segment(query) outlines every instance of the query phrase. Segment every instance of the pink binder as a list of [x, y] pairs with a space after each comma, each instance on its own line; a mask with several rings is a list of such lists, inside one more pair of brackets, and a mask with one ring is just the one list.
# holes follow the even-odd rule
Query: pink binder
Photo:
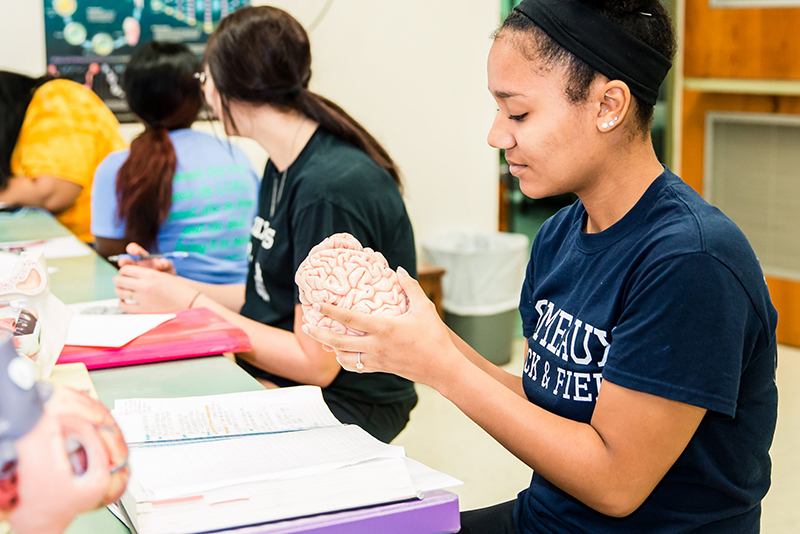
[[238, 352], [250, 350], [251, 346], [248, 336], [243, 330], [229, 323], [214, 313], [203, 308], [178, 311], [175, 317], [119, 348], [106, 348], [66, 345], [61, 352], [57, 364], [83, 362], [89, 370], [95, 369], [140, 364], [220, 354], [226, 352]]

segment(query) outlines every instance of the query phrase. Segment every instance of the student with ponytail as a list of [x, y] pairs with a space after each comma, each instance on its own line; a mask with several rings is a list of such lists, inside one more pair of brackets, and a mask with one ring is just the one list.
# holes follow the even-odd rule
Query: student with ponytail
[[[342, 371], [334, 355], [301, 331], [302, 312], [293, 275], [312, 247], [334, 233], [349, 232], [365, 246], [382, 252], [393, 269], [401, 265], [414, 272], [416, 263], [413, 233], [401, 194], [399, 171], [385, 149], [358, 123], [339, 106], [308, 89], [311, 72], [310, 44], [304, 28], [286, 12], [270, 6], [244, 7], [225, 17], [206, 45], [204, 79], [206, 98], [229, 133], [251, 138], [263, 146], [270, 156], [262, 182], [258, 212], [252, 227], [250, 268], [246, 285], [214, 287], [171, 276], [169, 262], [155, 260], [143, 265], [123, 265], [116, 281], [118, 295], [127, 302], [121, 306], [128, 312], [146, 312], [191, 306], [207, 307], [248, 332], [253, 348], [250, 353], [237, 355], [240, 365], [268, 386], [319, 385], [333, 414], [342, 422], [357, 424], [388, 443], [404, 428], [417, 398], [412, 382], [388, 373], [359, 377]], [[130, 245], [129, 252], [141, 252], [143, 248]]]
[[523, 0], [498, 31], [488, 58], [488, 86], [499, 108], [487, 140], [504, 152], [524, 194], [536, 199], [572, 191], [579, 199], [549, 219], [536, 235], [519, 303], [527, 345], [520, 377], [489, 363], [446, 328], [416, 282], [401, 273], [399, 279], [410, 299], [409, 313], [392, 319], [362, 314], [323, 304], [320, 312], [365, 336], [342, 336], [308, 325], [303, 328], [315, 339], [335, 349], [345, 370], [389, 372], [433, 386], [534, 471], [530, 484], [515, 500], [462, 514], [462, 533], [586, 534], [639, 533], [758, 533], [762, 500], [770, 486], [770, 447], [777, 417], [776, 362], [776, 315], [758, 260], [738, 227], [657, 160], [649, 135], [658, 88], [668, 72], [675, 45], [670, 20], [659, 0]]
[[183, 44], [150, 41], [132, 55], [124, 75], [124, 87], [130, 108], [144, 124], [145, 130], [131, 144], [130, 149], [110, 154], [97, 169], [92, 190], [92, 228], [98, 252], [105, 257], [124, 253], [127, 243], [136, 242], [154, 252], [184, 251], [190, 254], [175, 265], [179, 275], [203, 282], [219, 284], [242, 283], [246, 278], [249, 229], [255, 213], [258, 179], [242, 150], [212, 136], [189, 129], [203, 106], [199, 59]]

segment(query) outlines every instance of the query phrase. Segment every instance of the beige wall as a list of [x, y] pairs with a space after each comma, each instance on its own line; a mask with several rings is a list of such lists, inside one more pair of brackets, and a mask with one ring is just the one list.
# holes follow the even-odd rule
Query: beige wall
[[0, 0], [0, 70], [10, 70], [38, 76], [44, 73], [46, 66], [44, 38], [43, 4], [42, 0]]
[[[438, 232], [460, 229], [490, 231], [497, 228], [498, 153], [485, 143], [495, 106], [486, 88], [486, 58], [490, 44], [489, 34], [499, 22], [499, 0], [471, 0], [453, 9], [453, 3], [424, 0], [383, 1], [365, 0], [335, 0], [326, 17], [311, 35], [314, 62], [311, 88], [338, 102], [382, 141], [401, 167], [406, 185], [406, 200], [419, 241]], [[39, 74], [45, 70], [41, 0], [0, 0], [0, 68]], [[288, 10], [305, 25], [310, 24], [325, 4], [324, 0], [280, 0], [273, 3]], [[263, 152], [245, 144], [255, 161], [263, 165]], [[135, 128], [125, 127], [126, 137], [134, 134]]]

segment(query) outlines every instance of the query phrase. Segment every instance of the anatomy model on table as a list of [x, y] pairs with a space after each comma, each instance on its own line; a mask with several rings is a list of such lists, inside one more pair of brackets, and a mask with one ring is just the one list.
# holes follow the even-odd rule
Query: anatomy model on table
[[33, 362], [36, 369], [36, 378], [40, 379], [48, 377], [63, 347], [71, 319], [73, 313], [50, 292], [48, 270], [43, 253], [24, 251], [20, 254], [8, 253], [0, 253], [0, 331], [5, 331], [13, 335], [13, 344], [19, 354]]

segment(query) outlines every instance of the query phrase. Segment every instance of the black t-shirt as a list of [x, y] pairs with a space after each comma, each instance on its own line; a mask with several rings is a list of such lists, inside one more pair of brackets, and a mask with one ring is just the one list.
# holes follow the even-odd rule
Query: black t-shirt
[[[299, 293], [294, 278], [297, 269], [312, 248], [330, 235], [341, 232], [350, 233], [365, 246], [381, 252], [394, 270], [400, 265], [414, 276], [416, 272], [416, 255], [412, 228], [399, 189], [388, 172], [363, 152], [352, 145], [339, 139], [320, 127], [288, 169], [281, 193], [282, 175], [270, 160], [267, 164], [261, 187], [258, 213], [251, 232], [251, 256], [242, 315], [265, 324], [289, 331], [293, 330], [295, 307], [299, 302]], [[358, 374], [342, 371], [325, 390], [340, 396], [378, 404], [416, 398], [413, 384], [405, 379], [385, 373]], [[293, 381], [271, 374], [240, 361], [241, 366], [255, 376], [267, 379], [283, 387], [297, 384]], [[274, 203], [274, 215], [269, 215]]]
[[590, 509], [536, 473], [529, 488], [520, 494], [515, 513], [519, 533], [528, 534], [548, 532], [593, 533], [758, 533], [761, 501], [770, 486], [770, 449], [777, 417], [777, 389], [775, 384], [777, 316], [756, 255], [737, 226], [666, 168], [624, 218], [601, 233], [588, 234], [581, 231], [587, 214], [580, 200], [549, 219], [536, 236], [520, 301], [523, 329], [529, 347], [523, 370], [523, 385], [529, 401], [567, 419], [590, 423], [603, 380], [627, 388], [709, 410], [684, 451], [638, 510], [623, 519], [608, 518]]

